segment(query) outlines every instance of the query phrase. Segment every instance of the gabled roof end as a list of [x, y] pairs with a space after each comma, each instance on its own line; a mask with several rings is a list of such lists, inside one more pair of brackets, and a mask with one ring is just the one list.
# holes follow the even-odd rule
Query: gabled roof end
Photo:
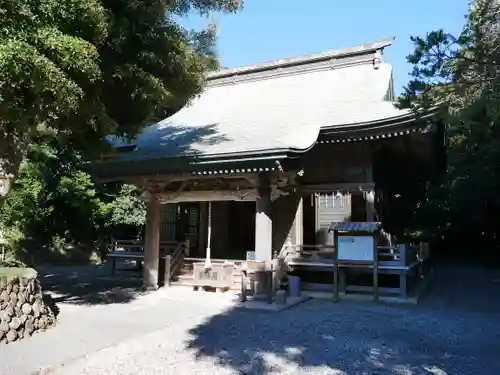
[[354, 56], [361, 56], [375, 53], [381, 51], [392, 44], [395, 38], [392, 37], [369, 43], [318, 53], [298, 56], [249, 65], [235, 68], [228, 68], [215, 72], [209, 73], [207, 78], [212, 81], [233, 76], [240, 76], [260, 72], [298, 66], [304, 66], [328, 60], [336, 59], [342, 59]]

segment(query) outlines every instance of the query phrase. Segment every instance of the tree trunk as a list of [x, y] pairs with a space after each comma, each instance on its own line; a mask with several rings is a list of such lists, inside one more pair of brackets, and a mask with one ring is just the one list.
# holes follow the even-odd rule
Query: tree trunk
[[28, 142], [20, 142], [16, 143], [5, 139], [0, 141], [0, 152], [1, 150], [0, 159], [0, 209], [5, 202], [18, 174], [27, 152]]

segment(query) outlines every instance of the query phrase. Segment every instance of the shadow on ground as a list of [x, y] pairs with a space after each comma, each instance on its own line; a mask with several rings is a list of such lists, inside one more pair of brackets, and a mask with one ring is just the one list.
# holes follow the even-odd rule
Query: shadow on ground
[[[434, 280], [442, 284], [430, 286], [429, 296], [418, 306], [392, 306], [342, 301], [337, 304], [327, 301], [309, 301], [280, 313], [258, 312], [234, 307], [224, 313], [212, 317], [190, 331], [191, 338], [185, 345], [192, 351], [197, 359], [204, 357], [215, 358], [220, 365], [228, 367], [242, 374], [253, 374], [258, 375], [284, 373], [359, 374], [386, 374], [431, 375], [472, 374], [491, 375], [500, 373], [500, 364], [497, 359], [500, 348], [500, 302], [490, 303], [489, 298], [497, 300], [500, 285], [481, 269], [439, 268]], [[467, 275], [478, 278], [471, 289], [462, 275]], [[489, 297], [477, 298], [480, 293], [495, 293]], [[457, 288], [463, 297], [457, 299]]]
[[115, 276], [111, 275], [111, 269], [106, 263], [101, 265], [67, 266], [45, 267], [37, 267], [37, 269], [44, 293], [49, 294], [56, 303], [61, 302], [75, 304], [85, 304], [89, 305], [100, 304], [128, 303], [144, 293], [142, 289], [141, 274], [139, 271], [132, 269], [117, 272]]

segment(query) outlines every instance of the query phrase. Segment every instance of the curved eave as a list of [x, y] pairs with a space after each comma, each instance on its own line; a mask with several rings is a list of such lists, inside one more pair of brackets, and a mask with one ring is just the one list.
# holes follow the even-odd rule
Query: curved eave
[[225, 163], [256, 161], [262, 161], [271, 159], [274, 160], [280, 160], [300, 155], [310, 150], [314, 146], [314, 142], [310, 147], [304, 149], [292, 148], [281, 148], [264, 150], [248, 151], [202, 155], [198, 156], [194, 155], [191, 159], [193, 163], [198, 165], [202, 164]]
[[260, 151], [258, 154], [254, 153], [242, 153], [218, 155], [209, 155], [201, 157], [189, 156], [169, 158], [150, 158], [127, 160], [111, 160], [89, 163], [82, 167], [94, 175], [97, 179], [104, 178], [108, 180], [125, 177], [135, 177], [147, 175], [168, 174], [219, 175], [225, 174], [268, 172], [279, 168], [280, 162], [289, 158], [295, 158], [309, 150], [300, 150], [288, 149], [286, 150], [276, 150]]
[[421, 113], [408, 112], [399, 116], [361, 123], [353, 124], [339, 125], [321, 128], [318, 143], [341, 143], [389, 138], [408, 134], [419, 131], [425, 131], [431, 128], [439, 113], [439, 107], [434, 107]]

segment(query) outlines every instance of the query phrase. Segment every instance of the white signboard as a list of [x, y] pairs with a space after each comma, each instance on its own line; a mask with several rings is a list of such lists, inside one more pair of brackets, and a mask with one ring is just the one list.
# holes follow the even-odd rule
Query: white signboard
[[254, 261], [255, 259], [255, 251], [247, 251], [246, 254], [246, 260], [249, 261]]
[[370, 236], [338, 236], [338, 259], [342, 261], [348, 261], [346, 260], [355, 261], [374, 262], [374, 238]]

